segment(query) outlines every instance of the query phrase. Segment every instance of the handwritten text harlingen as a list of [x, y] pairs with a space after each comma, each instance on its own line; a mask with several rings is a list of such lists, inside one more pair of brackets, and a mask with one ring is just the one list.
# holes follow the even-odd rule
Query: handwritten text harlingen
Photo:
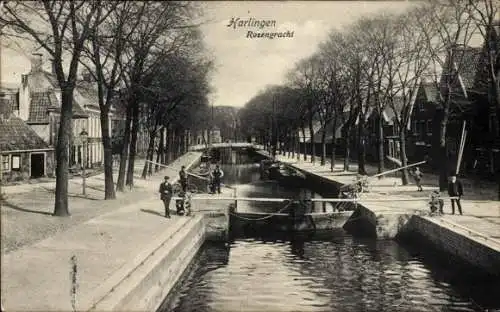
[[[227, 26], [234, 29], [241, 28], [256, 28], [260, 29], [269, 28], [276, 28], [276, 20], [264, 19], [257, 19], [252, 17], [244, 19], [237, 17], [232, 17]], [[294, 31], [268, 32], [257, 32], [252, 30], [248, 30], [245, 38], [266, 38], [270, 39], [279, 38], [292, 38], [294, 35]]]

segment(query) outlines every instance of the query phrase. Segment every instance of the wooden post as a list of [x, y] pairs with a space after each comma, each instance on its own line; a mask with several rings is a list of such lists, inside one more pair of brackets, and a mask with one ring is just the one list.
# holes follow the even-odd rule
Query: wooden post
[[237, 189], [235, 188], [233, 188], [233, 194], [235, 199], [234, 202], [234, 210], [236, 213], [237, 207]]

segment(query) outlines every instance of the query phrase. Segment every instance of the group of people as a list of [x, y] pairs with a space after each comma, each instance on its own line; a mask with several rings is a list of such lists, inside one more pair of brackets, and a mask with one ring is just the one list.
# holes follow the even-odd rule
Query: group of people
[[[178, 215], [188, 215], [190, 206], [189, 196], [187, 194], [187, 187], [188, 185], [187, 174], [185, 170], [185, 166], [182, 166], [179, 172], [179, 182], [181, 189], [179, 197], [183, 198], [176, 201], [176, 207]], [[169, 181], [170, 177], [165, 175], [163, 183], [162, 181], [159, 188], [160, 198], [163, 201], [165, 209], [165, 217], [170, 219], [170, 203], [172, 198], [174, 194], [173, 186]], [[221, 180], [223, 173], [218, 164], [215, 168], [210, 174], [209, 192], [214, 193], [216, 192], [220, 194]]]
[[[448, 194], [452, 198], [450, 199], [452, 208], [452, 214], [455, 214], [455, 205], [457, 206], [459, 214], [462, 215], [462, 209], [461, 205], [460, 200], [463, 195], [463, 186], [461, 182], [457, 179], [456, 175], [450, 176], [447, 188]], [[421, 182], [424, 174], [420, 171], [419, 167], [416, 167], [412, 174], [418, 189], [418, 191], [423, 191]], [[444, 213], [443, 209], [444, 201], [439, 199], [436, 199], [439, 208], [439, 212], [442, 214]], [[436, 198], [439, 193], [440, 192], [434, 191], [432, 195], [433, 199]], [[438, 209], [432, 203], [434, 201], [431, 201], [431, 206], [431, 210]]]

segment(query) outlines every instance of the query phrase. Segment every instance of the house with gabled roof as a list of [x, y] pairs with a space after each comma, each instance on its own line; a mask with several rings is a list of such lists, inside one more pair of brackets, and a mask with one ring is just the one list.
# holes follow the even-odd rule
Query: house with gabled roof
[[2, 181], [10, 182], [24, 180], [28, 178], [37, 178], [47, 176], [52, 176], [54, 172], [54, 148], [49, 146], [36, 132], [21, 119], [13, 114], [13, 106], [6, 104], [12, 104], [5, 101], [0, 101], [0, 176]]
[[[387, 103], [382, 110], [382, 125], [384, 140], [384, 155], [399, 160], [400, 158], [400, 138], [398, 125], [396, 119], [400, 115], [406, 104], [401, 96], [395, 96], [392, 100], [392, 104]], [[378, 137], [379, 125], [378, 110], [372, 106], [368, 110], [366, 120], [366, 131], [367, 141], [366, 148], [367, 158], [374, 160], [378, 159]], [[406, 150], [407, 156], [413, 154], [413, 147], [407, 138]], [[413, 110], [415, 99], [415, 97], [409, 101], [410, 110]], [[411, 127], [408, 124], [408, 129]]]
[[478, 158], [478, 149], [491, 144], [492, 140], [484, 140], [489, 137], [488, 116], [488, 106], [478, 94], [488, 93], [479, 86], [482, 69], [485, 65], [486, 57], [483, 47], [458, 46], [453, 49], [453, 63], [447, 59], [439, 82], [422, 82], [419, 86], [415, 109], [412, 116], [413, 121], [412, 133], [415, 138], [416, 149], [418, 157], [430, 156], [432, 165], [437, 166], [439, 162], [432, 162], [433, 155], [436, 160], [436, 154], [440, 139], [440, 124], [443, 114], [440, 97], [447, 94], [446, 84], [448, 79], [447, 75], [451, 75], [450, 114], [446, 132], [446, 141], [448, 156], [451, 161], [449, 171], [456, 169], [455, 161], [458, 157], [462, 129], [465, 121], [467, 134], [463, 157], [462, 170], [475, 170]]
[[[60, 119], [61, 99], [61, 93], [54, 72], [45, 70], [41, 53], [34, 53], [31, 62], [31, 69], [29, 73], [22, 75], [19, 93], [19, 106], [17, 115], [39, 134], [49, 146], [56, 147]], [[72, 130], [69, 152], [70, 158], [70, 166], [81, 166], [86, 159], [85, 167], [101, 166], [104, 156], [100, 120], [100, 111], [98, 101], [97, 87], [88, 74], [84, 74], [82, 80], [77, 81], [74, 92]], [[88, 134], [88, 142], [81, 142], [80, 134], [84, 129]], [[113, 118], [113, 110], [108, 118]], [[110, 128], [114, 123], [110, 121]]]

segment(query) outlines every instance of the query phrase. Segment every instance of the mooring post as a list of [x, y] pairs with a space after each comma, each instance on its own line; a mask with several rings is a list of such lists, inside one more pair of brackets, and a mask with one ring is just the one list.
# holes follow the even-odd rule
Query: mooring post
[[232, 204], [229, 204], [227, 209], [226, 210], [226, 229], [225, 238], [226, 242], [229, 242], [230, 231], [231, 221], [231, 216], [234, 212], [235, 214], [235, 208], [234, 203], [230, 203]]
[[237, 208], [237, 189], [235, 188], [233, 188], [233, 195], [235, 199], [234, 202], [234, 211], [232, 212], [236, 212]]

